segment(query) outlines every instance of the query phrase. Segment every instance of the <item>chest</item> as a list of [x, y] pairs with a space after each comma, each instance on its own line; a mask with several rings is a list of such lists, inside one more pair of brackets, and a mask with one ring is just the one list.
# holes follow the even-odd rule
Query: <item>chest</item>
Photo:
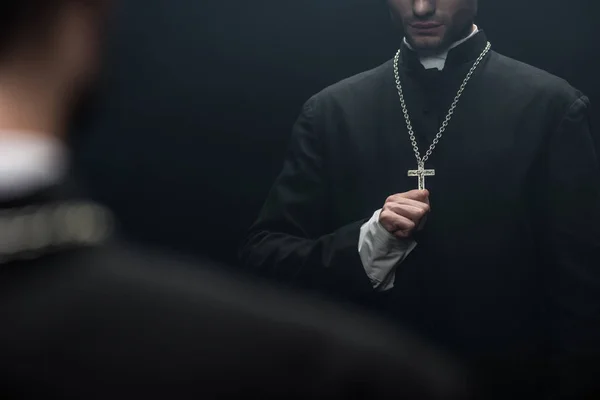
[[[394, 87], [382, 95], [380, 103], [375, 106], [365, 106], [361, 112], [349, 113], [347, 118], [336, 127], [338, 135], [342, 138], [343, 146], [339, 146], [332, 157], [332, 191], [335, 203], [344, 205], [339, 208], [339, 220], [345, 222], [346, 214], [350, 220], [368, 215], [381, 206], [389, 195], [417, 189], [419, 179], [413, 171], [417, 169], [417, 150], [421, 158], [431, 150], [424, 167], [435, 175], [424, 177], [426, 188], [430, 191], [432, 202], [440, 204], [442, 209], [449, 214], [466, 212], [478, 219], [501, 219], [522, 210], [524, 199], [527, 195], [528, 180], [547, 127], [542, 112], [532, 112], [530, 101], [521, 97], [498, 93], [492, 85], [484, 82], [467, 88], [449, 118], [448, 111], [456, 93], [452, 89], [433, 96], [406, 95], [406, 115]], [[406, 122], [407, 114], [412, 124], [412, 136]]]

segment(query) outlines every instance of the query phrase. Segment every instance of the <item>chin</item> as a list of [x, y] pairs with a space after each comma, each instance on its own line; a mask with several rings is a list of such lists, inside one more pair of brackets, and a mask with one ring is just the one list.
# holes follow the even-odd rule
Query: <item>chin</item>
[[412, 37], [409, 39], [407, 38], [408, 41], [415, 50], [421, 52], [434, 52], [440, 50], [444, 47], [444, 42], [443, 38], [438, 37], [426, 36], [421, 37]]

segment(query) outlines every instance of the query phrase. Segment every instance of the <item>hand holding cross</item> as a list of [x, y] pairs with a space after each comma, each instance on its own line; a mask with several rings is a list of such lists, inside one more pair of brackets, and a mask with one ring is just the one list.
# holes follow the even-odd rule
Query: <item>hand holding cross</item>
[[411, 237], [414, 232], [422, 229], [430, 211], [429, 198], [429, 193], [425, 190], [413, 190], [408, 192], [392, 195], [386, 200], [379, 217], [379, 222], [383, 228], [401, 240]]

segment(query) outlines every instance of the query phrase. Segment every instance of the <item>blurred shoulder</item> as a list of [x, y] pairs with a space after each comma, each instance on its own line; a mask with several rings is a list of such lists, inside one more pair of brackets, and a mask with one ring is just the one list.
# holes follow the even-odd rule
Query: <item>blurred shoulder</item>
[[190, 315], [212, 314], [215, 308], [219, 308], [223, 319], [240, 317], [247, 322], [252, 321], [270, 326], [292, 326], [298, 329], [318, 332], [325, 337], [341, 337], [369, 339], [364, 342], [393, 344], [397, 340], [396, 331], [380, 320], [366, 315], [352, 307], [332, 302], [317, 296], [288, 288], [277, 287], [271, 283], [243, 273], [232, 267], [213, 260], [186, 257], [129, 245], [115, 244], [89, 254], [95, 283], [102, 290], [135, 296], [141, 301], [160, 299], [163, 303], [187, 308]]

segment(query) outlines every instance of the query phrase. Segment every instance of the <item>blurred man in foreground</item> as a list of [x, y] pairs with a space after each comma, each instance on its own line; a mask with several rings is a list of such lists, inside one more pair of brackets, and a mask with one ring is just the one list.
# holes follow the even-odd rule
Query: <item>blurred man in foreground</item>
[[385, 398], [402, 394], [410, 398], [457, 398], [463, 391], [460, 373], [416, 340], [400, 337], [377, 322], [329, 304], [279, 292], [226, 275], [215, 266], [189, 267], [183, 261], [165, 260], [150, 252], [136, 252], [113, 242], [113, 218], [108, 210], [76, 194], [67, 163], [68, 156], [62, 140], [72, 114], [97, 72], [107, 2], [99, 0], [9, 0], [0, 5], [0, 396], [4, 398], [107, 398], [148, 395], [187, 398], [275, 397], [280, 398]]

